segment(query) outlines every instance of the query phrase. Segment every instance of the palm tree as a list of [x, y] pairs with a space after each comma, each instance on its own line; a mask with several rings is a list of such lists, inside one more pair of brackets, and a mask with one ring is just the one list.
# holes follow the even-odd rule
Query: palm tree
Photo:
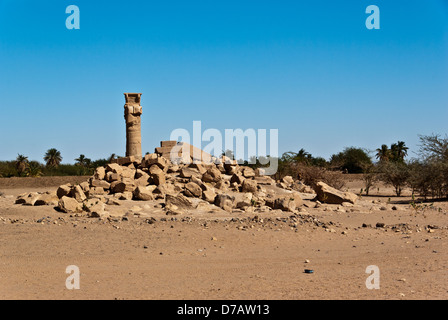
[[16, 159], [16, 167], [17, 171], [20, 176], [24, 174], [27, 169], [29, 165], [28, 157], [24, 156], [25, 155], [18, 154], [17, 158]]
[[31, 161], [27, 169], [27, 176], [32, 177], [39, 177], [43, 175], [41, 168], [42, 166], [39, 162], [35, 161]]
[[80, 158], [75, 159], [76, 163], [76, 165], [79, 165], [85, 167], [90, 163], [90, 159], [86, 158], [85, 155], [82, 154], [78, 157]]
[[297, 153], [293, 152], [287, 152], [282, 155], [283, 160], [287, 162], [294, 162], [299, 163], [303, 162], [304, 163], [308, 163], [311, 159], [312, 161], [312, 155], [306, 151], [302, 147]]
[[62, 159], [60, 151], [54, 148], [52, 148], [48, 150], [44, 156], [44, 161], [46, 162], [46, 166], [49, 167], [56, 167], [61, 163]]
[[389, 161], [391, 154], [391, 150], [389, 150], [388, 146], [384, 144], [381, 146], [382, 147], [375, 150], [377, 151], [376, 158], [381, 162], [385, 162]]
[[405, 146], [405, 142], [402, 141], [398, 141], [398, 142], [391, 145], [391, 152], [392, 160], [395, 161], [401, 162], [404, 161], [404, 157], [408, 155], [407, 154], [408, 147]]
[[409, 148], [405, 146], [405, 142], [401, 141], [398, 141], [397, 146], [397, 155], [399, 160], [405, 160], [403, 159], [407, 156], [407, 152]]

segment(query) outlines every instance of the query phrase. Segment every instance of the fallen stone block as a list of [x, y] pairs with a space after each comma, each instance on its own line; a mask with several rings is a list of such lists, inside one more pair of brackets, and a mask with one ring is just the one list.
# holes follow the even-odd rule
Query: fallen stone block
[[235, 197], [225, 194], [217, 194], [215, 198], [214, 204], [224, 210], [231, 213], [235, 205]]
[[61, 185], [57, 190], [57, 195], [60, 200], [63, 196], [69, 196], [71, 192], [72, 186], [69, 184], [65, 184], [67, 185]]
[[123, 167], [116, 163], [109, 163], [111, 164], [107, 164], [106, 169], [107, 172], [111, 172], [119, 174], [121, 174]]
[[49, 192], [41, 194], [40, 195], [36, 201], [35, 200], [34, 206], [42, 206], [46, 205], [53, 206], [57, 206], [58, 204], [59, 199], [55, 193], [52, 193]]
[[102, 188], [106, 190], [110, 189], [110, 183], [104, 180], [100, 180], [92, 178], [90, 178], [90, 187], [98, 187]]
[[349, 202], [354, 204], [358, 198], [356, 194], [349, 192], [343, 192], [331, 187], [326, 184], [322, 182], [318, 182], [314, 189], [317, 195], [316, 199], [323, 203], [332, 204], [341, 204], [344, 202]]
[[193, 197], [200, 198], [202, 195], [202, 191], [201, 187], [197, 184], [193, 182], [190, 182], [185, 185], [185, 192], [184, 190], [185, 195], [189, 197]]
[[149, 201], [154, 200], [153, 190], [142, 186], [139, 186], [135, 189], [134, 194], [134, 198], [138, 200], [145, 201]]
[[242, 175], [235, 173], [231, 176], [230, 183], [236, 183], [237, 185], [241, 185], [245, 179]]
[[241, 171], [242, 175], [246, 178], [251, 178], [255, 177], [255, 172], [252, 168], [248, 167], [243, 167]]
[[165, 198], [165, 208], [166, 210], [171, 212], [171, 214], [182, 214], [191, 209], [194, 209], [193, 202], [182, 194], [177, 195], [173, 195], [167, 194]]
[[190, 178], [193, 176], [195, 176], [197, 178], [201, 179], [202, 175], [200, 173], [196, 168], [184, 167], [180, 170], [180, 177], [185, 178]]
[[160, 167], [156, 165], [152, 165], [149, 170], [150, 176], [155, 185], [161, 185], [165, 183], [166, 182], [166, 178], [165, 174]]
[[58, 208], [63, 212], [68, 213], [80, 213], [83, 211], [82, 206], [83, 205], [76, 200], [76, 199], [65, 196], [64, 196], [59, 200], [58, 204]]
[[202, 176], [202, 181], [211, 183], [215, 183], [219, 182], [222, 178], [221, 173], [216, 167], [208, 169]]
[[257, 191], [257, 187], [258, 185], [256, 181], [255, 180], [245, 179], [242, 184], [242, 192], [249, 192], [254, 193]]
[[87, 198], [83, 190], [79, 185], [75, 185], [72, 189], [70, 195], [74, 198], [79, 202], [81, 202], [87, 199]]
[[95, 169], [94, 178], [98, 180], [104, 180], [106, 175], [106, 168], [102, 167], [99, 167]]

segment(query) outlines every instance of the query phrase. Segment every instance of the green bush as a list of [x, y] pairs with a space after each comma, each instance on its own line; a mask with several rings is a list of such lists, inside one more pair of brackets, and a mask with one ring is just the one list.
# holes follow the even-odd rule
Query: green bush
[[346, 148], [341, 152], [332, 156], [330, 160], [330, 166], [345, 171], [349, 173], [363, 173], [365, 167], [372, 164], [372, 161], [368, 154], [364, 149], [360, 148], [352, 147], [348, 147], [350, 148]]

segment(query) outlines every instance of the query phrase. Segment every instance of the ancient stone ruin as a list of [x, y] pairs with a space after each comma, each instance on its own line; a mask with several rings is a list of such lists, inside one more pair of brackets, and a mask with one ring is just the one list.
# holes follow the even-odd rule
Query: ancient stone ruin
[[56, 205], [58, 210], [68, 213], [86, 213], [92, 217], [108, 216], [107, 205], [119, 205], [124, 201], [155, 201], [162, 205], [167, 215], [192, 214], [200, 207], [210, 211], [223, 210], [228, 213], [239, 212], [265, 212], [276, 210], [296, 213], [301, 211], [304, 196], [313, 197], [323, 202], [328, 201], [332, 203], [355, 202], [357, 197], [353, 194], [340, 192], [320, 182], [316, 187], [316, 191], [289, 176], [277, 181], [268, 176], [263, 176], [263, 170], [240, 165], [235, 161], [224, 156], [217, 158], [191, 145], [175, 141], [162, 141], [153, 153], [142, 156], [141, 147], [141, 122], [142, 108], [140, 104], [141, 93], [125, 93], [126, 147], [126, 157], [116, 159], [106, 166], [97, 168], [94, 174], [89, 180], [77, 185], [61, 185], [55, 194], [47, 193], [43, 194], [33, 193], [20, 195], [16, 200], [16, 204], [33, 205]]
[[141, 138], [141, 124], [142, 106], [140, 105], [141, 93], [124, 93], [125, 97], [126, 103], [124, 107], [124, 115], [126, 123], [126, 156], [128, 157], [132, 156], [138, 159], [142, 157]]

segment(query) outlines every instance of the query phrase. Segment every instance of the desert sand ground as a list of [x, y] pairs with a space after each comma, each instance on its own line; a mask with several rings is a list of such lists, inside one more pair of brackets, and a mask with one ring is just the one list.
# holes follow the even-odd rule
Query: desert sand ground
[[[13, 204], [18, 194], [34, 191], [54, 191], [61, 184], [85, 181], [87, 177], [32, 178], [0, 179], [0, 259], [0, 299], [9, 299], [271, 299], [275, 300], [328, 299], [448, 299], [448, 202], [434, 202], [433, 206], [416, 210], [409, 205], [409, 190], [400, 198], [395, 197], [392, 189], [383, 185], [372, 190], [370, 196], [363, 196], [353, 208], [327, 204], [313, 209], [311, 201], [305, 201], [311, 207], [296, 215], [284, 212], [252, 213], [193, 214], [188, 216], [166, 216], [160, 206], [160, 202], [147, 202], [123, 201], [123, 205], [112, 208], [121, 217], [108, 219], [89, 218], [61, 213], [49, 206], [31, 207]], [[65, 285], [68, 265], [77, 265], [80, 270], [80, 290], [68, 290]], [[366, 268], [371, 265], [379, 266], [380, 274], [380, 289], [366, 289]], [[363, 184], [361, 180], [351, 177], [347, 184], [350, 191], [358, 194]], [[305, 269], [315, 270], [312, 274], [303, 273]], [[376, 227], [377, 223], [385, 223], [384, 227]]]

